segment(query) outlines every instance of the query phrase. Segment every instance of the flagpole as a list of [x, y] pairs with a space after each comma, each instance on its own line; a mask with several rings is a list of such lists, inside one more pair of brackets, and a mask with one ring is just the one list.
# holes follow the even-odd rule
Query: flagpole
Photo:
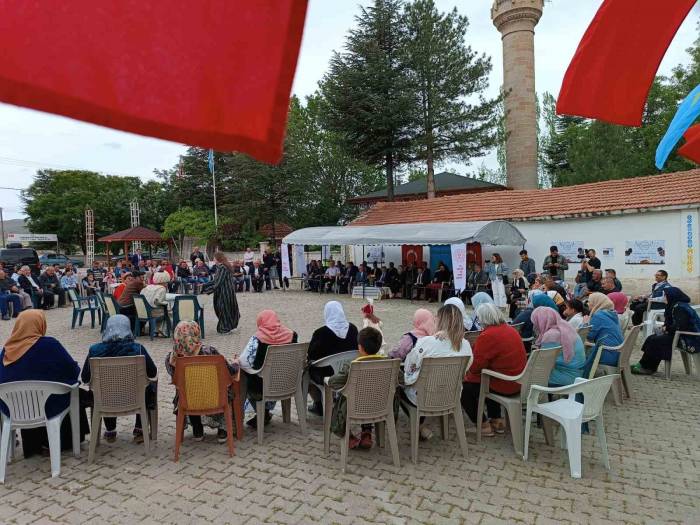
[[218, 228], [218, 220], [217, 203], [217, 199], [216, 184], [214, 168], [212, 165], [213, 192], [214, 202], [214, 211], [215, 227]]

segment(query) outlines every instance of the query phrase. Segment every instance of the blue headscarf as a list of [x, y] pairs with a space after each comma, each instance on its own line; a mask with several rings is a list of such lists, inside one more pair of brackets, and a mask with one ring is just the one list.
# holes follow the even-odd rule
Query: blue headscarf
[[102, 342], [95, 344], [90, 347], [90, 357], [115, 357], [135, 355], [139, 355], [141, 346], [140, 344], [134, 342], [134, 338], [132, 333], [129, 318], [124, 315], [119, 314], [109, 317], [102, 338]]
[[479, 322], [478, 317], [476, 314], [476, 310], [483, 304], [494, 304], [493, 298], [488, 294], [484, 292], [477, 292], [471, 299], [471, 301], [474, 312], [473, 324], [467, 331], [472, 331], [481, 330], [482, 328]]
[[559, 313], [559, 310], [555, 302], [545, 293], [544, 293], [534, 295], [532, 299], [532, 303], [533, 309], [540, 307], [549, 307], [553, 309]]

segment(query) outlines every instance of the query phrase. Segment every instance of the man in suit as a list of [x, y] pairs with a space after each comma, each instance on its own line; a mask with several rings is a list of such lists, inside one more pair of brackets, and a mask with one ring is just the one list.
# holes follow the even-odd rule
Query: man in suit
[[140, 261], [144, 260], [143, 256], [142, 255], [141, 249], [137, 249], [131, 258], [132, 265], [137, 269], [140, 265]]
[[425, 288], [431, 281], [431, 272], [426, 261], [423, 261], [422, 265], [418, 272], [414, 287], [416, 294], [415, 299], [420, 299], [421, 293]]

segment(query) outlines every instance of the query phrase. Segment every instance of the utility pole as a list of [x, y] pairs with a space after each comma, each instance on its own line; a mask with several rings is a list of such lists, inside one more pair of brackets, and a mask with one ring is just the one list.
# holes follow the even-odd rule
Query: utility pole
[[4, 208], [0, 207], [0, 236], [2, 240], [2, 247], [4, 248], [6, 247], [5, 240], [4, 224], [3, 213], [3, 209]]

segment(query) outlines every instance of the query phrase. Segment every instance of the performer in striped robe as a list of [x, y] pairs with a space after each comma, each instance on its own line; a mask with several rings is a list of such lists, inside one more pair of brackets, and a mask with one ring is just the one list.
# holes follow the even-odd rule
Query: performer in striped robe
[[218, 318], [217, 333], [227, 333], [232, 331], [237, 328], [240, 318], [240, 313], [236, 297], [235, 288], [236, 284], [232, 266], [226, 257], [222, 252], [218, 252], [213, 256], [216, 263], [216, 271], [214, 275], [212, 284], [214, 309]]

